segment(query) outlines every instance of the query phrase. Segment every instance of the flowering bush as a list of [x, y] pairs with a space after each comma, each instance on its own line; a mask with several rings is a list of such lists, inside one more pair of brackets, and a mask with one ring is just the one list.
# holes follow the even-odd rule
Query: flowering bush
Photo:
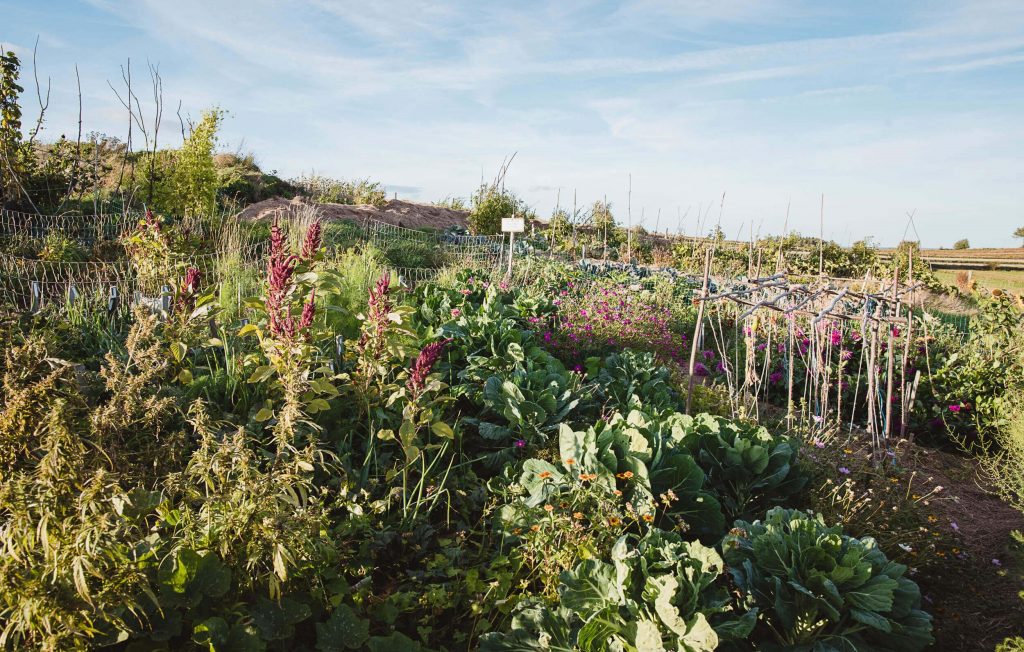
[[688, 358], [688, 339], [684, 332], [680, 316], [675, 314], [668, 306], [659, 304], [652, 293], [622, 284], [576, 286], [570, 281], [557, 298], [558, 312], [549, 329], [540, 329], [543, 341], [567, 361], [580, 364], [590, 355], [602, 356], [611, 351], [627, 348], [653, 352], [660, 361], [681, 364]]

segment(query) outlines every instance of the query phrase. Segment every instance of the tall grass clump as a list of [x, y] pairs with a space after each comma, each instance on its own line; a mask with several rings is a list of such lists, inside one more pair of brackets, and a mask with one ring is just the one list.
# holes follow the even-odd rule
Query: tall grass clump
[[292, 184], [297, 187], [300, 193], [316, 203], [332, 203], [352, 205], [365, 204], [381, 206], [387, 202], [387, 194], [383, 185], [379, 182], [368, 179], [352, 180], [341, 180], [314, 174], [291, 180]]

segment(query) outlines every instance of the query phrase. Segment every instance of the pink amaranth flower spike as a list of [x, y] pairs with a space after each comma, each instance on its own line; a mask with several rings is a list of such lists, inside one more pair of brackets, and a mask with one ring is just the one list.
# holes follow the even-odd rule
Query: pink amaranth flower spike
[[196, 295], [199, 288], [202, 275], [199, 269], [195, 267], [188, 267], [178, 295], [178, 307], [185, 311], [190, 311], [194, 308]]
[[957, 413], [961, 410], [961, 406], [956, 404], [952, 404], [954, 405], [949, 405], [948, 408], [951, 412]]
[[425, 385], [425, 381], [444, 349], [452, 340], [448, 338], [431, 343], [423, 347], [413, 364], [406, 385], [411, 399], [416, 400], [421, 395]]
[[308, 226], [301, 249], [301, 258], [304, 262], [312, 260], [321, 247], [322, 241], [322, 227], [321, 220], [316, 220]]
[[309, 299], [303, 306], [303, 308], [299, 328], [302, 330], [309, 328], [312, 324], [315, 314], [315, 288], [310, 293]]
[[189, 267], [186, 272], [182, 290], [187, 293], [191, 294], [192, 293], [197, 292], [202, 275], [199, 269], [195, 267]]

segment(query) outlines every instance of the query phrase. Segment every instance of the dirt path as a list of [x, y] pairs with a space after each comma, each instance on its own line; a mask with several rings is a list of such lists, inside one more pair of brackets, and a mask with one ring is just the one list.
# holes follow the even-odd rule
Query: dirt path
[[963, 554], [939, 566], [926, 569], [916, 579], [921, 586], [926, 608], [935, 616], [935, 650], [991, 650], [1007, 636], [1024, 635], [1024, 600], [1017, 594], [1024, 590], [1024, 560], [1016, 559], [1016, 568], [1010, 552], [1010, 531], [1024, 531], [1024, 516], [982, 488], [974, 461], [961, 455], [914, 446], [908, 466], [932, 478], [929, 484], [943, 485], [947, 500], [935, 501], [933, 508], [941, 523], [947, 523], [959, 538]]

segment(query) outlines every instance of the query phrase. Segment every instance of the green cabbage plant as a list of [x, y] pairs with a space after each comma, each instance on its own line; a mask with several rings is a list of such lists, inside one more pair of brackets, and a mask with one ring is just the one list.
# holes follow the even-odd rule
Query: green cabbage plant
[[699, 414], [695, 416], [680, 415], [676, 419], [677, 424], [685, 429], [686, 444], [708, 477], [708, 487], [715, 491], [729, 520], [740, 518], [748, 519], [770, 507], [786, 503], [803, 489], [808, 481], [808, 475], [798, 464], [799, 440], [790, 437], [773, 435], [762, 426], [734, 421], [706, 414]]
[[745, 608], [758, 608], [761, 614], [754, 637], [774, 642], [761, 649], [858, 652], [873, 651], [920, 651], [931, 643], [931, 616], [921, 610], [921, 595], [916, 583], [904, 576], [908, 567], [888, 560], [872, 538], [857, 539], [844, 535], [839, 527], [827, 527], [822, 519], [797, 510], [772, 508], [762, 521], [749, 522], [739, 521], [722, 542], [724, 558], [741, 596], [738, 603]]
[[619, 353], [614, 353], [602, 359], [595, 357], [587, 359], [588, 375], [594, 377], [597, 382], [600, 393], [610, 408], [622, 411], [641, 408], [650, 413], [656, 413], [671, 409], [678, 404], [678, 395], [670, 383], [670, 374], [667, 368], [657, 364], [654, 354], [650, 352], [639, 352], [627, 349]]
[[756, 611], [752, 610], [740, 615], [733, 610], [727, 590], [722, 582], [723, 561], [715, 550], [694, 542], [684, 542], [674, 533], [651, 529], [641, 539], [631, 534], [620, 537], [611, 550], [611, 562], [589, 558], [560, 577], [558, 606], [535, 601], [526, 603], [515, 614], [510, 631], [486, 633], [481, 640], [481, 652], [498, 652], [556, 650], [589, 652], [624, 651], [651, 652], [673, 650], [700, 652], [715, 650], [723, 640], [745, 638], [755, 625]]

